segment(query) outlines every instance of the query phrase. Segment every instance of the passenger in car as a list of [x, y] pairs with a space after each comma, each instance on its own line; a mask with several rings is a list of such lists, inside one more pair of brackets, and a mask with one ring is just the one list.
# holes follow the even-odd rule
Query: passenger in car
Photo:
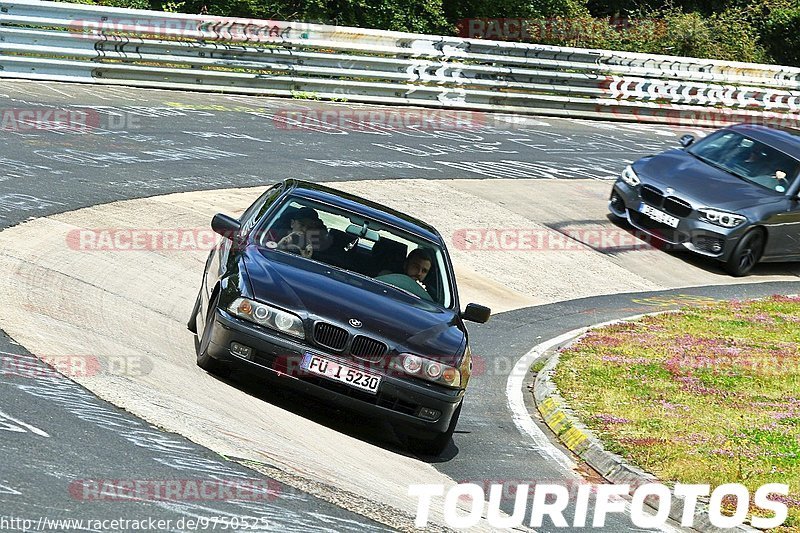
[[291, 232], [278, 242], [278, 249], [281, 249], [298, 253], [306, 258], [311, 258], [316, 251], [328, 249], [331, 239], [327, 228], [320, 218], [316, 210], [309, 207], [303, 207], [293, 214], [290, 221]]

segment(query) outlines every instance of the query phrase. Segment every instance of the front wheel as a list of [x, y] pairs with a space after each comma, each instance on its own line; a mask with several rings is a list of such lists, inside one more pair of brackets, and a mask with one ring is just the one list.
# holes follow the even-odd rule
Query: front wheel
[[194, 337], [196, 353], [197, 358], [196, 362], [199, 367], [208, 372], [220, 376], [227, 376], [230, 372], [230, 366], [212, 357], [209, 353], [209, 348], [211, 340], [212, 327], [214, 322], [214, 318], [219, 299], [218, 292], [210, 302], [207, 311], [206, 318], [201, 338], [196, 333]]
[[765, 234], [760, 230], [754, 229], [744, 235], [738, 242], [734, 250], [725, 265], [725, 270], [733, 276], [738, 277], [744, 276], [750, 273], [760, 259], [765, 247]]
[[418, 453], [423, 455], [438, 456], [442, 454], [448, 446], [452, 438], [461, 410], [463, 403], [463, 399], [452, 415], [449, 426], [445, 432], [436, 434], [433, 438], [425, 438], [407, 437], [407, 449], [413, 453]]

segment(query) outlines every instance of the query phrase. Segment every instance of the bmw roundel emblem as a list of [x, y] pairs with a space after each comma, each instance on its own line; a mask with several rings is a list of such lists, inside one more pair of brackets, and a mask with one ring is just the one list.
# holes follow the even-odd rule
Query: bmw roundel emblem
[[349, 321], [349, 323], [352, 327], [357, 328], [361, 328], [363, 324], [362, 323], [360, 320], [353, 318], [352, 317]]
[[670, 195], [674, 193], [676, 191], [673, 188], [669, 187], [667, 187], [665, 191], [666, 193], [666, 194]]

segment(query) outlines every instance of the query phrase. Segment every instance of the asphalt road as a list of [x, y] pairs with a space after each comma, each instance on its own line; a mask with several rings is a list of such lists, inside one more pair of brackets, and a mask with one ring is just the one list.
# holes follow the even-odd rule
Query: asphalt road
[[436, 111], [383, 108], [336, 103], [67, 84], [2, 81], [0, 91], [0, 228], [22, 220], [107, 202], [181, 191], [265, 185], [287, 177], [329, 181], [368, 179], [526, 178], [531, 179], [579, 178], [612, 179], [629, 160], [676, 145], [679, 131], [665, 127], [473, 114], [466, 119]]
[[[377, 108], [315, 102], [74, 85], [1, 82], [0, 99], [6, 112], [0, 137], [0, 227], [12, 226], [25, 220], [107, 202], [190, 190], [263, 185], [291, 176], [317, 181], [405, 178], [612, 179], [625, 162], [674, 145], [681, 132], [662, 127], [529, 118], [521, 119], [476, 116], [467, 128], [416, 127], [416, 118], [397, 118], [387, 109], [365, 123], [353, 110]], [[61, 377], [21, 375], [5, 366], [0, 378], [0, 432], [4, 458], [0, 471], [0, 499], [4, 515], [28, 518], [156, 518], [176, 520], [192, 517], [253, 516], [253, 524], [283, 530], [372, 530], [377, 524], [271, 480], [276, 497], [267, 504], [225, 499], [181, 502], [100, 500], [76, 492], [76, 483], [88, 480], [265, 479], [176, 435], [161, 433]], [[681, 290], [664, 293], [598, 297], [502, 313], [485, 325], [471, 328], [475, 353], [483, 357], [485, 372], [475, 378], [452, 448], [433, 465], [451, 478], [481, 483], [493, 480], [563, 481], [566, 473], [540, 456], [507, 416], [506, 378], [514, 363], [533, 345], [577, 327], [676, 305], [682, 293], [717, 298], [758, 296], [779, 292], [798, 292], [799, 282]], [[63, 109], [77, 117], [72, 127], [55, 129], [19, 120], [21, 109]], [[15, 366], [29, 354], [3, 334], [0, 348]], [[374, 439], [345, 420], [335, 420], [333, 426], [357, 437]], [[634, 527], [620, 516], [611, 529], [621, 531]], [[300, 412], [301, 417], [324, 418], [324, 413]], [[323, 110], [340, 112], [332, 118], [321, 119]]]
[[[134, 530], [199, 531], [231, 529], [261, 531], [386, 531], [391, 529], [245, 468], [195, 444], [182, 436], [163, 432], [100, 399], [13, 345], [4, 334], [0, 342], [2, 369], [0, 376], [0, 441], [4, 458], [0, 470], [0, 531], [130, 531]], [[140, 527], [138, 523], [154, 524], [158, 527]]]

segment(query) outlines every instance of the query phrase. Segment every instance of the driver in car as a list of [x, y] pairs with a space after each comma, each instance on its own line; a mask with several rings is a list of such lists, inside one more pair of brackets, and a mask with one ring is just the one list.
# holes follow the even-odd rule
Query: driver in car
[[432, 266], [432, 262], [427, 252], [420, 248], [418, 248], [411, 251], [404, 262], [404, 273], [416, 281], [421, 287], [426, 288], [423, 283]]
[[424, 300], [433, 301], [423, 282], [430, 271], [432, 267], [432, 260], [428, 252], [420, 247], [411, 251], [406, 258], [403, 265], [403, 274], [391, 273], [379, 275], [375, 279], [385, 282], [411, 293]]

